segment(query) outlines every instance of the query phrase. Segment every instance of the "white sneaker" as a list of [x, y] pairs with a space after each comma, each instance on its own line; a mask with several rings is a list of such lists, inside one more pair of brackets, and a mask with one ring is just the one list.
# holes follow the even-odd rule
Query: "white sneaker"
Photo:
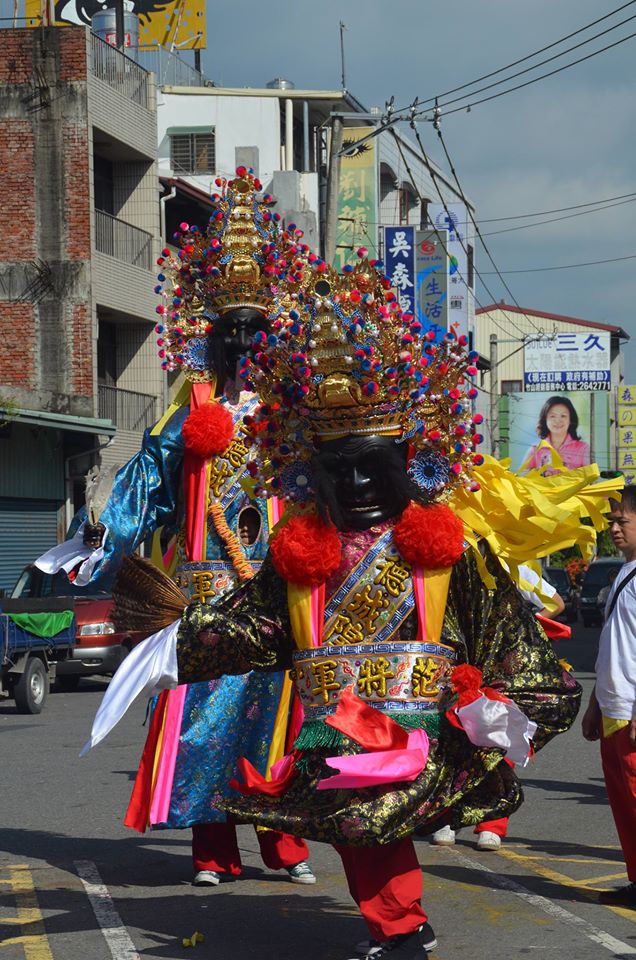
[[483, 831], [478, 833], [477, 848], [478, 850], [491, 851], [497, 851], [501, 846], [501, 840], [500, 836], [490, 831]]
[[193, 880], [193, 885], [198, 886], [217, 886], [220, 882], [220, 876], [217, 872], [210, 870], [204, 870], [197, 872]]
[[454, 830], [450, 826], [446, 825], [432, 834], [431, 843], [435, 845], [446, 846], [454, 845], [456, 835]]

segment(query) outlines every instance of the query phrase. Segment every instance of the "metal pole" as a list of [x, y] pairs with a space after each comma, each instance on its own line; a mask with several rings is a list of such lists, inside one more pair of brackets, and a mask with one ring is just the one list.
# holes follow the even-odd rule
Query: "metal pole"
[[294, 169], [294, 131], [293, 122], [294, 118], [293, 101], [291, 98], [287, 98], [285, 102], [285, 170], [290, 171]]
[[341, 64], [341, 74], [342, 92], [346, 91], [345, 66], [344, 41], [344, 32], [347, 28], [344, 22], [340, 21], [339, 25], [340, 29]]
[[198, 48], [194, 50], [194, 65], [197, 72], [201, 73], [201, 50]]
[[331, 133], [327, 190], [327, 204], [325, 234], [325, 259], [329, 264], [333, 264], [336, 251], [336, 239], [338, 223], [338, 215], [340, 160], [339, 153], [342, 147], [343, 137], [343, 124], [341, 118], [334, 118]]
[[499, 399], [498, 368], [497, 354], [498, 342], [496, 334], [490, 333], [490, 399], [489, 403], [490, 415], [490, 437], [491, 455], [498, 458], [499, 450], [498, 425], [498, 403]]
[[115, 0], [115, 28], [116, 40], [115, 47], [123, 53], [125, 47], [124, 24], [124, 11], [123, 0]]

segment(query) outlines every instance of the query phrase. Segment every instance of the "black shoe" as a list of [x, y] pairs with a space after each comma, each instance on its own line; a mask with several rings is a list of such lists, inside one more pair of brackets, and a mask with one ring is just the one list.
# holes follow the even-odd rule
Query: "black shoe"
[[600, 904], [606, 905], [630, 907], [636, 910], [636, 883], [632, 882], [616, 889], [604, 891], [599, 895], [598, 900]]
[[427, 953], [433, 950], [437, 945], [437, 940], [430, 924], [426, 922], [418, 930], [408, 934], [397, 935], [384, 942], [373, 940], [362, 941], [356, 945], [356, 951], [359, 956], [371, 958], [371, 960], [380, 960], [391, 955], [392, 960], [424, 960]]

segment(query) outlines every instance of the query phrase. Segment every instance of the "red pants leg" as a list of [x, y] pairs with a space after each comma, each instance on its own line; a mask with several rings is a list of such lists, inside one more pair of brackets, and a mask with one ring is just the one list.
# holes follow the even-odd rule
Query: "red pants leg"
[[[504, 838], [507, 834], [509, 819], [508, 817], [501, 818], [489, 821], [485, 821], [477, 825], [474, 830], [476, 834], [487, 831], [495, 834], [502, 838]], [[508, 759], [504, 758], [505, 763], [512, 768], [514, 768], [514, 763]]]
[[393, 843], [376, 847], [362, 848], [340, 845], [334, 846], [342, 859], [351, 895], [357, 904], [373, 938], [382, 942], [398, 934], [410, 933], [418, 929], [428, 918], [421, 905], [422, 889], [422, 874], [413, 843], [409, 837]]
[[192, 828], [192, 851], [194, 871], [210, 870], [223, 874], [238, 876], [241, 872], [241, 860], [237, 840], [235, 823], [229, 821], [225, 823], [194, 824]]
[[474, 830], [474, 833], [478, 834], [486, 831], [491, 832], [502, 838], [504, 838], [507, 834], [509, 819], [510, 818], [505, 817], [498, 819], [489, 821], [485, 821], [477, 825]]
[[310, 858], [309, 850], [304, 840], [279, 831], [266, 829], [256, 829], [257, 837], [263, 862], [268, 869], [277, 870], [295, 866], [302, 861]]
[[636, 750], [629, 740], [629, 728], [625, 727], [606, 738], [601, 738], [601, 755], [604, 775], [609, 802], [615, 822], [626, 865], [629, 880], [636, 883]]

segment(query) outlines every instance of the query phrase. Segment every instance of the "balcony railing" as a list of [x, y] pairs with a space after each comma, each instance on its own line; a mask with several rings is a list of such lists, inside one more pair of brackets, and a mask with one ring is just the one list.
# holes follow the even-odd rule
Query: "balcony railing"
[[155, 73], [158, 85], [193, 87], [214, 86], [213, 82], [207, 79], [197, 70], [178, 55], [162, 47], [140, 47], [137, 52], [137, 57], [146, 69]]
[[103, 211], [95, 209], [95, 246], [98, 251], [147, 270], [152, 268], [152, 235]]
[[156, 420], [157, 397], [103, 384], [98, 384], [98, 409], [100, 418], [111, 420], [118, 428], [126, 430], [140, 432], [152, 426]]
[[91, 70], [93, 75], [116, 89], [125, 97], [149, 110], [149, 75], [147, 71], [133, 60], [92, 32], [90, 36], [91, 50]]

